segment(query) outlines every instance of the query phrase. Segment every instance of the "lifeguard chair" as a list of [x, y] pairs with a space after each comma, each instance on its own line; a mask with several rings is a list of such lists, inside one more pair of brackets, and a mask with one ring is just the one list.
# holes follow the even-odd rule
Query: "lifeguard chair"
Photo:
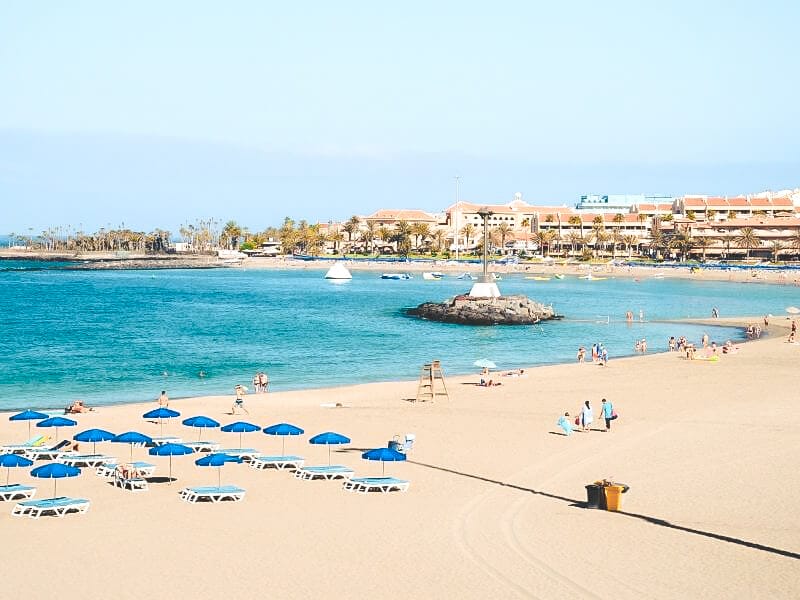
[[439, 360], [433, 360], [432, 362], [424, 365], [421, 370], [416, 400], [420, 402], [433, 401], [438, 397], [443, 397], [449, 400], [449, 396], [447, 391], [442, 368]]

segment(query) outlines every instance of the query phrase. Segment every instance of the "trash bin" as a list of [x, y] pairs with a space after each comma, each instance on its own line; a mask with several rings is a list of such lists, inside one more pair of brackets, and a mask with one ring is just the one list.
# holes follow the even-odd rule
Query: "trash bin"
[[585, 486], [587, 494], [586, 508], [595, 509], [601, 509], [601, 499], [604, 500], [602, 489], [600, 485], [594, 484], [589, 484]]
[[621, 496], [624, 493], [628, 491], [629, 487], [623, 484], [614, 484], [604, 487], [606, 505], [606, 509], [609, 511], [619, 511], [622, 505]]

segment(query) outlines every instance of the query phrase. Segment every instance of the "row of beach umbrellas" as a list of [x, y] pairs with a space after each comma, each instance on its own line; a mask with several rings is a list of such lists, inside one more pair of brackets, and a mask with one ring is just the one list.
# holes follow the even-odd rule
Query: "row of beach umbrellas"
[[[196, 416], [183, 420], [184, 425], [199, 428], [202, 437], [202, 429], [220, 427], [221, 431], [240, 433], [240, 449], [242, 444], [242, 434], [261, 430], [268, 435], [282, 436], [282, 453], [285, 453], [285, 437], [304, 434], [304, 429], [288, 423], [281, 423], [264, 428], [251, 423], [240, 421], [223, 426], [215, 420], [205, 416]], [[139, 432], [131, 431], [116, 435], [105, 430], [94, 428], [76, 434], [73, 440], [92, 443], [96, 454], [96, 442], [129, 443], [132, 461], [134, 445], [152, 444], [152, 438]], [[10, 417], [11, 421], [28, 421], [29, 431], [31, 421], [38, 420], [37, 427], [55, 427], [57, 436], [58, 427], [77, 426], [77, 421], [62, 417], [50, 417], [43, 413], [27, 410]], [[77, 476], [81, 469], [58, 463], [50, 463], [31, 470], [33, 477], [54, 478], [54, 498], [56, 491], [55, 479]], [[172, 480], [172, 456], [190, 454], [195, 451], [189, 446], [176, 443], [167, 443], [153, 447], [148, 451], [151, 456], [169, 456], [169, 479]], [[331, 463], [330, 446], [350, 443], [350, 438], [335, 432], [325, 432], [309, 438], [309, 444], [328, 445], [328, 459]], [[406, 455], [390, 448], [380, 448], [362, 453], [362, 458], [381, 462], [406, 460]], [[223, 453], [212, 453], [195, 461], [198, 466], [219, 466], [218, 482], [221, 480], [221, 467], [228, 462], [241, 462], [241, 458]], [[7, 484], [11, 468], [30, 466], [34, 463], [18, 454], [0, 455], [0, 467], [7, 467]], [[181, 416], [178, 412], [161, 406], [142, 415], [147, 419], [158, 419], [163, 431], [163, 420]]]

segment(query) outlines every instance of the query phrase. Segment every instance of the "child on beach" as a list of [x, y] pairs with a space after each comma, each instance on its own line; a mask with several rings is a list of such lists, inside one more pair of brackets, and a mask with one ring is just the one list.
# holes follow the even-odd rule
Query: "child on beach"
[[571, 435], [572, 431], [572, 425], [569, 416], [569, 412], [565, 412], [563, 416], [559, 417], [557, 422], [557, 426], [561, 428], [566, 436]]

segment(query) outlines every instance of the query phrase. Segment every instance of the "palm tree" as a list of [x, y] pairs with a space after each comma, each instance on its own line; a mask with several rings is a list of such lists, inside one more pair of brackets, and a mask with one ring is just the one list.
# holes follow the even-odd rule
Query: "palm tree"
[[549, 254], [550, 246], [555, 239], [557, 235], [555, 231], [551, 230], [543, 230], [536, 233], [532, 236], [535, 241], [539, 244], [542, 249], [544, 256], [547, 256]]
[[505, 249], [506, 238], [514, 239], [513, 230], [509, 224], [505, 222], [501, 222], [498, 226], [494, 228], [498, 235], [501, 248]]
[[772, 253], [773, 257], [773, 262], [777, 263], [779, 255], [784, 249], [783, 243], [779, 240], [774, 240], [770, 245], [770, 249]]
[[649, 247], [658, 255], [661, 249], [665, 247], [665, 240], [664, 235], [660, 228], [655, 228], [651, 230], [650, 236]]
[[695, 244], [695, 241], [692, 236], [689, 228], [687, 226], [683, 227], [680, 227], [673, 235], [669, 242], [669, 247], [677, 249], [681, 255], [681, 261], [685, 261], [688, 255]]
[[569, 243], [571, 247], [571, 253], [574, 254], [578, 245], [584, 243], [584, 239], [579, 233], [575, 232], [570, 232], [566, 238]]
[[694, 246], [702, 250], [701, 260], [704, 262], [706, 258], [706, 250], [717, 242], [716, 238], [708, 236], [702, 236], [700, 237], [694, 238]]
[[627, 235], [622, 238], [622, 242], [624, 245], [629, 258], [631, 258], [631, 248], [636, 246], [637, 250], [638, 255], [638, 248], [640, 241], [638, 237], [634, 235]]
[[737, 246], [746, 250], [746, 255], [745, 260], [749, 259], [749, 253], [751, 248], [757, 248], [761, 246], [761, 241], [755, 232], [752, 227], [743, 227], [735, 240]]
[[686, 217], [690, 220], [695, 221], [696, 219], [696, 214], [694, 210], [690, 210], [686, 211]]
[[460, 231], [461, 235], [465, 238], [465, 246], [469, 246], [469, 242], [472, 237], [476, 234], [476, 229], [471, 223], [467, 223]]
[[789, 246], [794, 250], [800, 251], [800, 230], [793, 233], [790, 239]]
[[339, 245], [344, 239], [344, 235], [339, 231], [335, 230], [329, 232], [326, 237], [326, 241], [329, 241], [333, 243], [333, 248], [334, 254], [339, 254]]
[[342, 226], [342, 230], [348, 234], [348, 242], [353, 242], [353, 234], [359, 231], [360, 222], [360, 218], [354, 215]]
[[377, 224], [373, 221], [367, 221], [364, 230], [362, 234], [362, 238], [367, 242], [367, 252], [371, 254], [374, 248], [374, 241], [376, 237], [378, 232], [378, 228]]
[[707, 209], [705, 213], [707, 221], [712, 221], [714, 216], [718, 213], [713, 209]]
[[594, 240], [594, 255], [596, 259], [599, 255], [599, 253], [603, 246], [609, 239], [609, 235], [603, 227], [599, 228], [593, 227], [592, 237]]
[[394, 231], [389, 239], [396, 244], [397, 252], [402, 256], [408, 256], [411, 249], [411, 243], [410, 239], [411, 233], [411, 227], [406, 220], [399, 220]]
[[415, 247], [419, 248], [421, 244], [426, 238], [430, 237], [431, 233], [429, 224], [424, 222], [417, 222], [412, 224], [410, 228], [410, 234], [416, 238], [415, 243]]
[[732, 220], [737, 218], [737, 212], [733, 210], [729, 210], [727, 214], [727, 219]]
[[441, 252], [446, 242], [447, 232], [443, 229], [437, 229], [433, 235], [433, 241], [437, 252]]

